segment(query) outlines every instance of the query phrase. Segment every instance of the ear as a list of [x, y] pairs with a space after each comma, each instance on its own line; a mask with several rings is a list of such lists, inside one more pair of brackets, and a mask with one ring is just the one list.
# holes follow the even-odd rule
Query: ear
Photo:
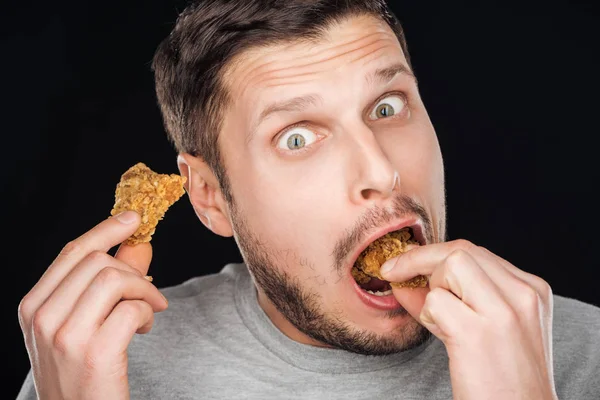
[[223, 197], [218, 181], [216, 177], [210, 168], [203, 160], [188, 153], [180, 153], [177, 158], [177, 164], [181, 175], [186, 177], [185, 188], [194, 210], [197, 216], [206, 227], [217, 234], [226, 237], [231, 237], [233, 233], [226, 202]]

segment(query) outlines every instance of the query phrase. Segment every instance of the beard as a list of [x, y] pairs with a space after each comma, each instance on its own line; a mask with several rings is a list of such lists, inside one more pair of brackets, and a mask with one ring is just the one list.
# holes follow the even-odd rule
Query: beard
[[[300, 331], [312, 339], [332, 347], [363, 355], [386, 355], [410, 350], [426, 342], [432, 336], [429, 331], [413, 319], [385, 335], [354, 327], [345, 321], [341, 312], [325, 312], [322, 308], [323, 301], [319, 294], [302, 285], [299, 280], [279, 268], [275, 250], [271, 249], [254, 234], [247, 221], [232, 200], [230, 206], [232, 222], [237, 243], [244, 260], [256, 284], [281, 314]], [[391, 210], [376, 208], [369, 210], [335, 245], [333, 253], [335, 269], [341, 278], [344, 272], [344, 258], [362, 239], [369, 230], [405, 215], [418, 215], [423, 221], [425, 234], [429, 243], [434, 241], [431, 222], [425, 210], [418, 203], [406, 196], [398, 194]], [[390, 319], [408, 314], [404, 308], [398, 308], [387, 313], [386, 317]]]

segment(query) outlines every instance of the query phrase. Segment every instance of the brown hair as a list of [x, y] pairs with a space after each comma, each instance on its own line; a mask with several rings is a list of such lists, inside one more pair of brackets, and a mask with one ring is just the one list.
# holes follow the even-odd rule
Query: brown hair
[[410, 62], [403, 30], [399, 22], [383, 0], [205, 0], [192, 3], [180, 14], [170, 35], [161, 42], [155, 53], [152, 66], [154, 72], [157, 97], [168, 136], [178, 152], [186, 152], [203, 159], [217, 176], [226, 201], [232, 201], [230, 187], [223, 165], [218, 144], [218, 138], [222, 123], [222, 110], [229, 103], [228, 94], [221, 80], [224, 69], [233, 58], [250, 48], [284, 42], [304, 40], [317, 40], [331, 24], [355, 15], [372, 15], [386, 22], [395, 33], [410, 67]]

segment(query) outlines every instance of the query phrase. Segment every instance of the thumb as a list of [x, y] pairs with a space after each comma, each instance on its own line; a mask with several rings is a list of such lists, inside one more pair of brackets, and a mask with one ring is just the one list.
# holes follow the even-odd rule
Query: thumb
[[147, 275], [152, 257], [152, 248], [151, 243], [145, 242], [134, 245], [121, 244], [118, 249], [114, 257], [119, 260], [138, 270], [143, 276]]
[[392, 287], [393, 294], [402, 307], [417, 321], [420, 322], [420, 314], [425, 302], [426, 297], [430, 290], [428, 287], [420, 288], [412, 288], [408, 287], [396, 288]]

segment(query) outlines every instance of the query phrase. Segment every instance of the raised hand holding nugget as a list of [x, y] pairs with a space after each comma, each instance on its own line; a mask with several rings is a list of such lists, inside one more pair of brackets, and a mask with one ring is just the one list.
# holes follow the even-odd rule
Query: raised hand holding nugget
[[444, 343], [449, 357], [449, 365], [454, 399], [556, 399], [553, 376], [552, 349], [552, 291], [548, 284], [540, 278], [521, 270], [484, 248], [463, 240], [445, 242], [416, 248], [384, 264], [381, 273], [385, 279], [392, 281], [404, 281], [418, 275], [430, 275], [429, 288], [394, 288], [393, 293], [406, 310]]
[[[39, 281], [20, 303], [19, 318], [31, 364], [38, 397], [42, 399], [65, 399], [69, 398], [102, 399], [125, 399], [129, 397], [127, 377], [127, 347], [135, 331], [142, 333], [149, 331], [153, 321], [153, 313], [166, 309], [167, 303], [156, 287], [142, 276], [147, 272], [151, 257], [151, 244], [119, 249], [119, 253], [129, 259], [129, 264], [119, 259], [119, 254], [114, 258], [106, 253], [109, 249], [123, 241], [135, 231], [140, 222], [140, 217], [134, 212], [127, 212], [102, 222], [80, 237], [66, 245]], [[135, 268], [130, 264], [132, 259], [136, 259]]]
[[[152, 248], [149, 242], [158, 222], [170, 206], [182, 196], [185, 177], [155, 173], [139, 162], [123, 174], [116, 190], [112, 217], [102, 222], [80, 237], [66, 245], [38, 282], [22, 300], [19, 309], [19, 318], [32, 368], [37, 397], [43, 399], [129, 399], [127, 348], [134, 334], [149, 332], [154, 320], [153, 313], [167, 309], [167, 300], [146, 276], [152, 256]], [[106, 252], [122, 242], [114, 258]]]

